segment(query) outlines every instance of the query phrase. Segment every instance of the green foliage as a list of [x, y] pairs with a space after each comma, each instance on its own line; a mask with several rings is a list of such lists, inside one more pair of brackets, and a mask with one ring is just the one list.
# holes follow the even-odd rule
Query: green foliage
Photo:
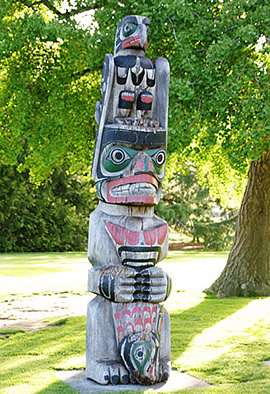
[[[220, 199], [214, 199], [209, 192], [209, 188], [201, 184], [197, 178], [195, 167], [194, 169], [190, 165], [186, 173], [178, 172], [170, 173], [171, 177], [166, 180], [163, 190], [163, 197], [155, 210], [157, 214], [165, 219], [169, 224], [174, 226], [179, 231], [183, 232], [192, 237], [192, 242], [203, 240], [205, 248], [220, 250], [227, 248], [231, 243], [235, 229], [236, 219], [235, 213], [233, 209], [226, 207], [226, 209], [222, 208]], [[218, 209], [218, 216], [215, 218], [214, 208]]]
[[87, 246], [87, 233], [89, 212], [93, 208], [95, 195], [88, 181], [82, 176], [68, 175], [65, 168], [56, 170], [49, 180], [37, 187], [30, 182], [28, 172], [18, 173], [14, 167], [1, 165], [0, 170], [0, 252], [45, 251], [85, 250]]
[[[209, 176], [218, 177], [229, 166], [245, 173], [249, 160], [257, 159], [270, 147], [269, 130], [269, 48], [270, 4], [264, 0], [214, 1], [181, 0], [177, 2], [158, 0], [126, 1], [122, 3], [117, 0], [103, 1], [86, 0], [66, 3], [65, 9], [61, 1], [12, 1], [0, 0], [0, 155], [2, 163], [19, 165], [29, 169], [36, 182], [41, 182], [68, 157], [73, 169], [91, 164], [96, 126], [94, 119], [95, 100], [100, 99], [99, 87], [104, 55], [113, 52], [115, 30], [120, 19], [128, 14], [142, 14], [151, 18], [149, 57], [165, 56], [170, 62], [171, 73], [168, 152], [180, 151], [202, 168], [210, 161]], [[93, 19], [89, 28], [83, 29], [78, 22], [78, 16], [92, 9]], [[29, 148], [25, 162], [21, 163], [19, 157], [24, 145]]]

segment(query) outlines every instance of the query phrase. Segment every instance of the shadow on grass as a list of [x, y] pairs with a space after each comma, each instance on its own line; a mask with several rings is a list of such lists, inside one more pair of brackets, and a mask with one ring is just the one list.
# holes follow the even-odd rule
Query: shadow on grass
[[[0, 373], [1, 388], [13, 387], [15, 388], [22, 383], [32, 382], [38, 390], [34, 391], [37, 393], [74, 393], [77, 391], [72, 389], [66, 384], [60, 381], [55, 382], [55, 378], [54, 371], [60, 367], [63, 369], [74, 368], [74, 364], [71, 363], [68, 367], [62, 367], [63, 364], [73, 357], [83, 356], [85, 349], [85, 317], [75, 317], [66, 319], [65, 324], [51, 329], [46, 329], [34, 332], [30, 334], [19, 334], [1, 344], [0, 351], [0, 361], [2, 365]], [[187, 310], [171, 313], [172, 355], [172, 362], [175, 362], [188, 347], [195, 337], [206, 329], [213, 326], [220, 321], [231, 315], [247, 305], [252, 300], [243, 298], [217, 299], [211, 297], [207, 297], [199, 304]], [[37, 387], [38, 383], [34, 383], [44, 371], [50, 373], [50, 379], [47, 380], [48, 384], [44, 381]], [[79, 366], [83, 368], [84, 364]]]
[[212, 296], [207, 296], [201, 303], [191, 308], [184, 311], [174, 312], [170, 312], [171, 324], [171, 353], [172, 363], [175, 362], [186, 349], [196, 336], [204, 331], [204, 330], [213, 326], [222, 320], [233, 314], [244, 307], [252, 301], [252, 299], [242, 298], [234, 298], [218, 299]]
[[[50, 377], [50, 379], [55, 380], [54, 371], [58, 366], [72, 358], [77, 358], [84, 355], [85, 349], [85, 331], [86, 321], [85, 317], [72, 317], [66, 320], [66, 324], [50, 329], [46, 329], [24, 334], [19, 334], [5, 341], [1, 341], [0, 350], [0, 362], [2, 366], [0, 372], [1, 391], [8, 387], [14, 387], [14, 392], [16, 392], [16, 387], [22, 385], [29, 383], [31, 387], [45, 387], [48, 380], [47, 373]], [[63, 387], [63, 391], [50, 391], [53, 392], [67, 392], [67, 385], [64, 383], [58, 387]]]

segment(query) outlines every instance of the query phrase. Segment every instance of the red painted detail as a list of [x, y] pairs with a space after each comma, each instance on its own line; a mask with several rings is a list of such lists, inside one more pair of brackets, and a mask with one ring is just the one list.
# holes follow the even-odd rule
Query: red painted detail
[[124, 93], [123, 95], [122, 93], [122, 98], [123, 100], [133, 102], [134, 100], [134, 94], [128, 93]]
[[129, 246], [130, 245], [137, 245], [139, 242], [139, 232], [132, 231], [122, 227], [118, 226], [117, 226], [118, 228], [124, 236]]
[[117, 303], [117, 309], [115, 315], [114, 314], [115, 320], [116, 320], [120, 319], [119, 306]]
[[132, 322], [128, 322], [125, 327], [125, 331], [127, 334], [127, 328], [130, 327], [131, 327], [133, 333], [134, 331], [135, 333], [134, 327]]
[[142, 314], [141, 313], [141, 309], [138, 305], [138, 302], [136, 302], [135, 306], [132, 311], [132, 316], [136, 313]]
[[121, 319], [123, 319], [125, 316], [126, 315], [130, 316], [131, 314], [131, 312], [128, 308], [126, 304], [125, 307], [125, 308], [121, 315]]
[[146, 50], [148, 45], [148, 40], [146, 40], [146, 42], [144, 46], [144, 50]]
[[113, 239], [116, 243], [118, 245], [122, 245], [124, 244], [124, 240], [119, 230], [118, 226], [117, 226], [110, 222], [106, 222], [106, 227], [109, 232], [111, 235]]
[[150, 317], [144, 318], [143, 323], [143, 329], [145, 329], [146, 325], [149, 324], [151, 325], [151, 329], [153, 329], [153, 326], [151, 316]]
[[168, 230], [168, 226], [169, 225], [165, 224], [164, 225], [158, 228], [158, 244], [161, 245], [163, 244], [166, 238]]
[[142, 102], [147, 103], [152, 103], [152, 97], [147, 95], [147, 96], [142, 95], [141, 98]]
[[153, 229], [155, 230], [146, 231], [143, 233], [144, 237], [145, 244], [148, 245], [154, 245], [156, 243], [157, 235], [157, 229]]
[[110, 222], [106, 222], [106, 227], [111, 235], [113, 239], [116, 243], [118, 245], [123, 245], [126, 240], [128, 245], [137, 245], [139, 242], [139, 237], [140, 233], [138, 232], [133, 231], [129, 230], [128, 229]]
[[141, 159], [137, 161], [136, 164], [135, 171], [143, 171], [144, 169], [144, 164], [143, 159], [142, 161]]
[[133, 202], [149, 204], [156, 204], [157, 202], [156, 198], [155, 197], [147, 196], [129, 196], [131, 197], [127, 197], [125, 200], [126, 203], [133, 203]]
[[145, 168], [147, 171], [154, 171], [153, 164], [152, 165], [152, 160], [148, 159], [146, 159]]
[[141, 36], [140, 35], [136, 35], [138, 36], [132, 37], [130, 38], [125, 40], [122, 45], [122, 46], [124, 49], [134, 45], [140, 44], [141, 48], [142, 46]]
[[143, 323], [142, 321], [142, 317], [141, 316], [136, 318], [135, 319], [134, 326], [136, 327], [138, 325], [142, 327]]
[[153, 376], [154, 364], [150, 369], [149, 372], [150, 378], [153, 382], [154, 379]]
[[112, 188], [122, 185], [145, 182], [143, 183], [149, 183], [153, 185], [158, 189], [158, 183], [155, 177], [150, 174], [145, 173], [143, 174], [139, 174], [122, 178], [116, 179], [108, 182], [107, 191], [107, 201], [113, 203], [122, 203], [139, 202], [152, 204], [156, 204], [156, 198], [149, 196], [132, 196], [134, 195], [128, 196], [112, 196], [111, 193]]
[[[117, 327], [117, 330], [118, 344], [124, 336], [124, 330], [122, 326], [121, 325]], [[122, 337], [121, 339], [121, 335], [122, 333]]]

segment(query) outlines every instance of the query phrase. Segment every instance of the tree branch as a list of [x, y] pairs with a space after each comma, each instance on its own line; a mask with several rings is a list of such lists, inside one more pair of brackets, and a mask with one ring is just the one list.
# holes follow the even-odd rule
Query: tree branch
[[71, 17], [82, 13], [88, 11], [95, 9], [97, 9], [104, 5], [107, 2], [104, 2], [104, 0], [102, 5], [98, 5], [94, 0], [92, 4], [93, 5], [86, 6], [78, 9], [74, 8], [69, 11], [62, 12], [57, 9], [50, 0], [43, 0], [31, 1], [23, 0], [19, 2], [22, 3], [26, 6], [33, 9], [35, 5], [39, 5], [42, 4], [45, 6], [56, 15], [61, 19], [67, 19]]
[[193, 71], [194, 69], [186, 53], [185, 52], [185, 51], [178, 39], [176, 33], [173, 23], [170, 17], [168, 17], [168, 19], [172, 27], [174, 37], [176, 42], [177, 42], [181, 49], [188, 62], [188, 63], [190, 66]]
[[41, 0], [42, 5], [43, 4], [55, 14], [59, 16], [59, 17], [63, 17], [64, 14], [57, 9], [52, 3], [51, 5], [51, 2], [47, 0]]

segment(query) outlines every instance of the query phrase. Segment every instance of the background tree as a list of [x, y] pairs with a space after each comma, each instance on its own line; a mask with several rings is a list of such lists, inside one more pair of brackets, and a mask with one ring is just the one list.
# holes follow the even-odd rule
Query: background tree
[[30, 182], [28, 170], [18, 173], [15, 166], [8, 166], [0, 165], [0, 252], [21, 252], [87, 250], [88, 222], [89, 212], [95, 208], [95, 191], [86, 176], [70, 175], [65, 166], [58, 168], [48, 180], [44, 181], [38, 186]]
[[[74, 168], [89, 165], [96, 126], [93, 119], [94, 107], [99, 88], [99, 77], [105, 53], [112, 51], [116, 25], [122, 17], [128, 14], [143, 14], [150, 17], [152, 42], [147, 53], [148, 57], [165, 56], [171, 64], [171, 78], [168, 152], [180, 151], [190, 162], [194, 161], [201, 172], [206, 174], [214, 189], [229, 181], [227, 168], [231, 168], [233, 172], [246, 175], [250, 161], [249, 181], [240, 214], [235, 241], [238, 253], [230, 255], [227, 266], [220, 279], [211, 289], [221, 295], [255, 294], [270, 295], [269, 234], [261, 229], [270, 227], [269, 215], [265, 214], [269, 195], [267, 176], [269, 144], [269, 47], [270, 5], [263, 0], [213, 1], [181, 0], [177, 2], [157, 0], [125, 1], [125, 5], [117, 0], [103, 1], [67, 1], [68, 10], [63, 9], [60, 1], [35, 1], [1, 1], [0, 54], [1, 83], [0, 94], [1, 160], [5, 163], [17, 163], [21, 147], [27, 145], [28, 151], [24, 167], [30, 168], [30, 172], [37, 180], [45, 177], [68, 157]], [[94, 10], [95, 29], [92, 35], [78, 26], [74, 15], [90, 9]], [[256, 212], [250, 212], [250, 205], [245, 203], [245, 199], [249, 199], [250, 193], [256, 201]], [[259, 247], [262, 251], [254, 261], [251, 252]], [[259, 223], [262, 216], [265, 226], [258, 226], [254, 232], [255, 217]], [[244, 242], [244, 234], [254, 234]]]

